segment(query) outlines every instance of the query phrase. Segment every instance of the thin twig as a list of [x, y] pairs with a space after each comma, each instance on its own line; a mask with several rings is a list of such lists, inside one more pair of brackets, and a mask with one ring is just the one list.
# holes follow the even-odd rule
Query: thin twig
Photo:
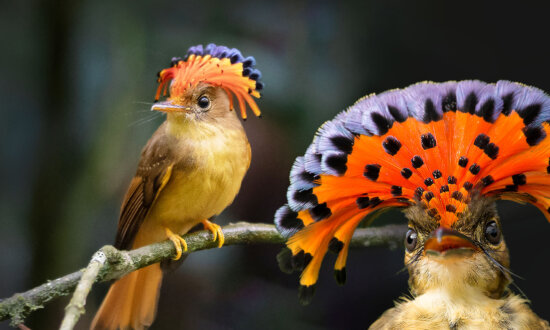
[[[16, 327], [24, 322], [25, 318], [35, 310], [43, 308], [45, 304], [52, 300], [69, 294], [74, 290], [82, 276], [83, 269], [60, 278], [48, 282], [26, 292], [16, 294], [0, 301], [0, 321], [11, 319], [10, 325]], [[176, 252], [173, 244], [169, 241], [164, 241], [129, 251], [120, 251], [111, 246], [105, 246], [100, 250], [106, 255], [106, 261], [97, 274], [96, 281], [102, 282], [117, 279], [133, 271], [170, 258], [174, 256]], [[262, 244], [283, 244], [284, 240], [277, 231], [274, 226], [269, 224], [239, 222], [222, 227], [225, 238], [224, 246], [235, 245]], [[406, 230], [406, 226], [389, 225], [389, 226], [356, 230], [351, 243], [355, 247], [369, 247], [380, 246], [393, 248], [401, 244]], [[209, 231], [200, 231], [182, 236], [188, 244], [188, 252], [192, 252], [217, 247], [217, 242], [212, 241], [213, 237]], [[85, 296], [81, 301], [83, 309]]]
[[98, 250], [93, 256], [88, 266], [84, 271], [80, 280], [75, 290], [72, 298], [66, 308], [65, 315], [61, 325], [60, 330], [72, 330], [76, 324], [81, 315], [85, 313], [85, 305], [87, 296], [90, 291], [93, 284], [96, 280], [99, 271], [105, 263], [107, 259], [105, 254], [102, 250]]

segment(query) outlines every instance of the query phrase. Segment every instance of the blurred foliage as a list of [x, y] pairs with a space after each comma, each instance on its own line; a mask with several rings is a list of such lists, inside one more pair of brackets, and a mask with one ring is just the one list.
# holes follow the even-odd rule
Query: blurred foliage
[[[213, 42], [240, 49], [246, 55], [255, 56], [267, 86], [259, 103], [264, 115], [262, 120], [252, 118], [244, 124], [253, 148], [252, 166], [237, 200], [217, 221], [223, 223], [234, 220], [271, 222], [274, 211], [284, 202], [288, 173], [294, 158], [305, 151], [317, 127], [363, 95], [426, 80], [510, 79], [550, 90], [550, 80], [546, 69], [550, 52], [546, 40], [548, 3], [530, 2], [357, 1], [341, 2], [269, 1], [190, 1], [25, 0], [1, 2], [0, 16], [0, 102], [2, 118], [0, 157], [1, 188], [0, 199], [0, 298], [83, 267], [93, 252], [114, 239], [120, 202], [134, 171], [143, 145], [163, 119], [161, 115], [148, 112], [156, 88], [155, 73], [167, 65], [172, 56], [182, 56], [190, 45]], [[303, 329], [364, 328], [390, 307], [399, 295], [406, 292], [406, 273], [395, 274], [402, 268], [402, 252], [380, 250], [352, 251], [348, 265], [349, 283], [340, 289], [331, 278], [331, 257], [327, 258], [313, 305], [302, 307], [297, 303], [297, 277], [279, 273], [275, 260], [277, 249], [270, 247], [231, 247], [222, 250], [199, 252], [165, 280], [155, 329], [179, 328], [194, 329], [279, 329], [287, 327]], [[515, 280], [533, 303], [533, 308], [541, 316], [549, 320], [548, 285], [544, 285], [548, 267], [545, 261], [550, 249], [544, 242], [550, 229], [541, 214], [533, 208], [504, 203], [500, 206], [512, 258], [512, 269], [524, 278]], [[65, 300], [35, 314], [27, 325], [41, 330], [59, 325]], [[98, 286], [88, 304], [89, 312], [79, 324], [84, 330], [107, 287]], [[397, 212], [391, 218], [402, 219]]]

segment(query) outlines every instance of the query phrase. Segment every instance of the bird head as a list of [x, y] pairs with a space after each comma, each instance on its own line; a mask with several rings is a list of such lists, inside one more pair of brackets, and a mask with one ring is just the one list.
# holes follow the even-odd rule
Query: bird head
[[[233, 109], [233, 96], [237, 99], [242, 119], [246, 120], [246, 103], [256, 115], [261, 116], [253, 97], [259, 98], [263, 83], [259, 81], [261, 74], [259, 70], [255, 69], [255, 59], [251, 57], [243, 57], [239, 50], [210, 44], [204, 48], [200, 45], [191, 47], [184, 58], [173, 58], [170, 67], [160, 71], [158, 75], [158, 88], [152, 110], [164, 112], [174, 117], [191, 120], [203, 120], [228, 116]], [[161, 95], [167, 96], [166, 100], [159, 102]]]
[[459, 292], [466, 287], [472, 287], [481, 291], [494, 298], [499, 298], [511, 280], [509, 269], [509, 253], [502, 234], [501, 223], [496, 210], [494, 200], [490, 198], [477, 197], [470, 202], [467, 210], [459, 216], [457, 221], [450, 227], [442, 226], [426, 217], [426, 212], [418, 204], [405, 209], [405, 215], [409, 219], [408, 228], [405, 238], [405, 263], [409, 272], [409, 282], [411, 289], [416, 296], [432, 289], [440, 289]]

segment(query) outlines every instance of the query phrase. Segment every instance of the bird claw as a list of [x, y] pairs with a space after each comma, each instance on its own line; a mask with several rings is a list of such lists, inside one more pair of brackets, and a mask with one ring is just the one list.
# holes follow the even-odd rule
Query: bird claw
[[202, 223], [204, 227], [205, 230], [209, 230], [213, 235], [213, 241], [219, 240], [218, 241], [218, 248], [221, 248], [223, 245], [225, 240], [223, 232], [220, 226], [207, 220], [203, 220]]
[[169, 240], [171, 240], [176, 250], [176, 256], [171, 259], [175, 260], [179, 260], [181, 258], [182, 252], [186, 252], [188, 249], [186, 241], [180, 236], [176, 234], [173, 233], [170, 229], [166, 227], [165, 230], [167, 236]]

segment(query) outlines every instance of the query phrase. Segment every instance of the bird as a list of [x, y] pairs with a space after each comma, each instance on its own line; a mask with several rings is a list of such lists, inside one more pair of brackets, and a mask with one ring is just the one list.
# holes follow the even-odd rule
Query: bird
[[276, 211], [274, 221], [278, 230], [286, 240], [286, 245], [277, 257], [280, 268], [286, 272], [300, 271], [299, 299], [304, 305], [312, 301], [322, 261], [328, 251], [335, 253], [334, 277], [339, 285], [346, 282], [346, 261], [352, 235], [359, 224], [370, 225], [376, 216], [378, 221], [383, 221], [382, 211], [394, 208], [401, 209], [409, 223], [404, 238], [404, 262], [409, 274], [410, 296], [404, 295], [369, 328], [378, 329], [550, 329], [549, 323], [532, 312], [527, 300], [514, 293], [509, 287], [512, 281], [508, 249], [505, 242], [495, 200], [505, 200], [534, 204], [550, 221], [550, 97], [540, 89], [522, 84], [503, 80], [491, 83], [474, 80], [439, 82], [426, 81], [403, 88], [366, 96], [322, 125], [304, 155], [297, 157], [290, 172], [290, 184], [287, 191], [287, 203]]
[[[234, 108], [233, 98], [236, 98], [242, 119], [247, 120], [246, 105], [259, 117], [260, 111], [253, 98], [261, 98], [260, 92], [264, 86], [254, 57], [244, 57], [238, 49], [209, 44], [190, 47], [183, 58], [172, 58], [170, 66], [159, 72], [157, 92], [151, 110], [166, 113], [166, 119], [158, 128], [143, 148], [136, 173], [130, 184], [122, 204], [114, 247], [125, 250], [132, 249], [167, 239], [172, 241], [176, 249], [174, 260], [179, 260], [187, 249], [187, 244], [181, 236], [200, 223], [212, 233], [220, 248], [224, 242], [224, 236], [220, 226], [208, 220], [222, 212], [236, 197], [251, 160], [251, 149], [246, 134]], [[131, 273], [112, 284], [91, 325], [90, 329], [143, 329], [151, 325], [155, 317], [163, 273], [161, 265], [157, 263]], [[159, 101], [162, 95], [167, 97], [164, 101]]]

